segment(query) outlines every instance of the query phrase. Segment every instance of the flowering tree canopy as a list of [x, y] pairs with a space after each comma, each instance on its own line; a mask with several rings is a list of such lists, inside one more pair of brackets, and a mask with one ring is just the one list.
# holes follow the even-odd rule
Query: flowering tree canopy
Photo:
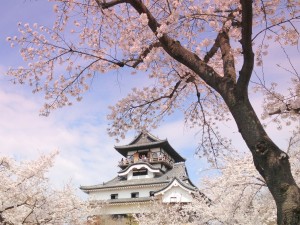
[[[156, 81], [149, 86], [139, 89], [133, 89], [131, 93], [112, 107], [109, 118], [112, 122], [109, 134], [123, 137], [128, 130], [133, 128], [156, 127], [163, 117], [170, 114], [177, 109], [183, 110], [185, 121], [192, 126], [198, 126], [202, 132], [200, 144], [203, 154], [212, 158], [217, 158], [221, 149], [228, 147], [229, 142], [218, 134], [216, 122], [226, 120], [232, 115], [242, 136], [253, 156], [254, 165], [265, 181], [276, 203], [278, 224], [300, 224], [300, 191], [292, 175], [288, 155], [277, 147], [267, 134], [251, 105], [248, 94], [248, 88], [254, 66], [263, 66], [263, 59], [271, 45], [297, 46], [299, 37], [300, 4], [298, 0], [231, 0], [227, 1], [213, 0], [161, 0], [157, 1], [145, 0], [55, 0], [54, 9], [57, 16], [52, 28], [46, 27], [36, 24], [19, 24], [20, 36], [7, 37], [12, 46], [19, 45], [23, 59], [28, 62], [28, 66], [10, 69], [8, 73], [19, 83], [29, 82], [35, 92], [44, 91], [46, 100], [42, 113], [46, 115], [53, 109], [71, 104], [72, 99], [81, 100], [83, 93], [88, 89], [92, 78], [99, 73], [106, 73], [110, 71], [123, 69], [127, 73], [143, 72]], [[283, 106], [281, 105], [287, 100], [273, 91], [266, 106], [269, 115], [286, 111], [297, 111], [298, 96]], [[295, 95], [299, 94], [296, 87]]]
[[[187, 204], [175, 203], [166, 204], [155, 201], [150, 208], [149, 212], [135, 215], [136, 218], [140, 225], [171, 225], [188, 224], [192, 225], [200, 224], [229, 225], [233, 224], [240, 225], [251, 225], [255, 224], [268, 225], [276, 225], [276, 206], [263, 178], [258, 174], [254, 166], [250, 155], [244, 156], [224, 156], [224, 165], [220, 168], [215, 168], [219, 171], [213, 177], [209, 171], [209, 176], [202, 180], [199, 193], [194, 194], [193, 202]], [[291, 140], [288, 148], [294, 175], [298, 183], [300, 183], [300, 154], [298, 150], [299, 144], [299, 135], [294, 134]]]
[[42, 156], [38, 159], [34, 161], [22, 162], [21, 163], [17, 162], [13, 159], [6, 157], [0, 157], [0, 200], [1, 204], [0, 209], [0, 224], [10, 225], [19, 224], [85, 224], [87, 213], [87, 204], [78, 199], [73, 189], [70, 185], [66, 185], [62, 190], [54, 190], [51, 186], [45, 174], [52, 165], [54, 158], [57, 153], [53, 153], [46, 156]]
[[257, 224], [266, 225], [275, 224], [276, 218], [276, 207], [270, 193], [266, 188], [265, 183], [254, 167], [250, 156], [244, 157], [225, 157], [225, 166], [220, 169], [221, 175], [216, 176], [203, 179], [201, 183], [200, 192], [195, 194], [192, 202], [184, 204], [180, 203], [171, 203], [166, 206], [166, 203], [153, 202], [149, 212], [135, 216], [138, 221], [140, 225], [150, 225], [154, 224], [165, 225], [182, 225], [184, 224], [195, 225], [199, 224], [228, 225], [234, 224], [239, 225], [250, 225]]

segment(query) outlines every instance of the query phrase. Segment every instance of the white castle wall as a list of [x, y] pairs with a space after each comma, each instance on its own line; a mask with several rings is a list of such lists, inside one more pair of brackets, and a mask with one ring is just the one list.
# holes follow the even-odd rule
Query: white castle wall
[[185, 190], [178, 186], [173, 186], [173, 187], [165, 192], [162, 196], [162, 200], [164, 203], [175, 202], [191, 202], [192, 200], [192, 196]]
[[129, 188], [129, 187], [122, 189], [114, 189], [104, 190], [100, 190], [96, 192], [91, 192], [89, 193], [89, 197], [94, 200], [107, 200], [111, 199], [111, 194], [118, 194], [118, 199], [127, 198], [131, 198], [131, 193], [134, 192], [139, 192], [139, 197], [149, 197], [150, 195], [150, 191], [154, 191], [158, 190], [162, 188], [162, 185], [155, 185], [157, 186], [145, 187], [141, 187], [139, 188], [135, 187]]

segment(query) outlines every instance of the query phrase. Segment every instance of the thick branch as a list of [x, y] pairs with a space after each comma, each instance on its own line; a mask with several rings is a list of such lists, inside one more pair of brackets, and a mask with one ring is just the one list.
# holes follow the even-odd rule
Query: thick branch
[[211, 48], [207, 53], [204, 58], [204, 62], [207, 63], [208, 63], [211, 58], [216, 54], [220, 46], [219, 44], [219, 40], [220, 32], [215, 40], [215, 42]]
[[1, 214], [5, 211], [18, 207], [22, 206], [27, 204], [27, 202], [25, 202], [23, 203], [11, 206], [9, 206], [1, 210], [0, 213]]
[[[203, 61], [195, 54], [182, 46], [179, 41], [174, 40], [166, 34], [164, 34], [158, 38], [162, 46], [167, 53], [174, 59], [186, 66], [192, 70], [202, 78], [207, 84], [216, 89], [218, 89], [218, 86], [221, 82], [222, 77]], [[137, 0], [127, 0], [127, 4], [128, 3], [140, 14], [145, 13], [148, 18], [148, 25], [154, 34], [157, 34], [157, 30], [160, 25], [145, 5], [141, 1]]]
[[235, 82], [236, 82], [236, 74], [235, 69], [234, 58], [231, 51], [231, 48], [228, 34], [224, 31], [218, 35], [219, 39], [219, 43], [222, 55], [223, 62], [223, 66], [224, 76], [229, 77]]
[[[158, 38], [161, 45], [168, 54], [174, 59], [186, 66], [192, 70], [197, 74], [209, 85], [215, 89], [219, 89], [218, 84], [222, 83], [221, 81], [223, 78], [217, 73], [216, 73], [212, 67], [208, 66], [206, 62], [201, 60], [197, 55], [182, 46], [179, 41], [177, 41], [171, 38], [166, 34], [164, 34]], [[148, 9], [143, 3], [142, 1], [138, 0], [113, 0], [107, 3], [105, 2], [101, 3], [100, 0], [94, 0], [97, 2], [98, 6], [102, 8], [102, 9], [112, 7], [118, 4], [127, 3], [131, 5], [139, 14], [146, 13], [148, 20], [148, 26], [156, 36], [157, 35], [157, 31], [160, 25]]]
[[247, 94], [247, 90], [248, 86], [250, 80], [254, 65], [254, 54], [252, 48], [252, 21], [253, 17], [252, 8], [252, 0], [241, 0], [242, 10], [242, 38], [240, 42], [241, 42], [243, 54], [243, 65], [241, 70], [239, 73], [240, 75], [237, 83], [238, 93], [243, 95]]

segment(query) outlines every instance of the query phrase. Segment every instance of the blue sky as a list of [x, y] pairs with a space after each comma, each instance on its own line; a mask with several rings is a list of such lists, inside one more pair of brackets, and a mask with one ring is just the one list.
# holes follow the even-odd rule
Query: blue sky
[[[132, 132], [120, 143], [115, 143], [114, 138], [109, 137], [106, 133], [107, 123], [106, 116], [108, 112], [108, 106], [112, 105], [133, 87], [147, 84], [147, 79], [141, 74], [132, 76], [122, 72], [106, 74], [97, 76], [91, 88], [84, 96], [83, 101], [72, 106], [57, 110], [51, 113], [49, 117], [39, 117], [39, 110], [43, 104], [43, 94], [33, 94], [28, 86], [13, 85], [4, 74], [10, 66], [16, 67], [22, 63], [17, 48], [11, 48], [5, 40], [7, 36], [14, 36], [17, 32], [17, 25], [19, 21], [32, 23], [36, 22], [46, 25], [51, 25], [54, 18], [51, 3], [41, 0], [33, 1], [11, 0], [2, 2], [1, 9], [0, 36], [0, 144], [0, 154], [10, 155], [20, 160], [36, 158], [39, 154], [58, 149], [60, 153], [53, 168], [50, 172], [51, 181], [56, 185], [66, 183], [71, 179], [75, 186], [95, 184], [112, 179], [118, 170], [117, 163], [121, 157], [112, 146], [129, 143], [136, 133]], [[167, 138], [172, 146], [186, 159], [190, 176], [195, 184], [199, 184], [199, 171], [207, 167], [205, 160], [199, 160], [194, 154], [198, 142], [195, 134], [197, 130], [189, 130], [183, 126], [182, 116], [178, 113], [168, 119], [156, 130], [151, 133], [162, 139]], [[242, 151], [247, 150], [234, 124], [229, 123], [221, 127], [222, 132], [233, 139], [233, 144]], [[285, 148], [288, 132], [280, 133], [270, 126], [269, 133], [281, 147]], [[260, 113], [261, 99], [256, 96], [252, 99], [256, 110]], [[278, 55], [274, 54], [272, 61], [276, 60]], [[265, 69], [270, 70], [275, 70], [271, 67]]]

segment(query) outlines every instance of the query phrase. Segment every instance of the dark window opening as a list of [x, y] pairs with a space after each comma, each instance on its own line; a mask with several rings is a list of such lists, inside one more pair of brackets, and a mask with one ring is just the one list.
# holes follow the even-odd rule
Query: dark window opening
[[146, 175], [148, 174], [148, 170], [146, 169], [142, 169], [138, 170], [133, 170], [133, 176], [137, 176]]
[[149, 196], [150, 194], [150, 197], [154, 196], [154, 191], [150, 191]]
[[113, 214], [109, 216], [114, 220], [119, 220], [123, 218], [127, 218], [128, 216], [125, 214]]
[[118, 194], [111, 194], [111, 199], [118, 199]]
[[139, 192], [135, 192], [131, 193], [131, 198], [138, 198], [139, 196]]
[[177, 197], [171, 197], [170, 200], [170, 202], [177, 202]]
[[147, 157], [147, 153], [140, 153], [139, 156], [140, 158]]
[[144, 153], [139, 153], [139, 161], [148, 162], [149, 158], [148, 157], [148, 152], [142, 152]]

